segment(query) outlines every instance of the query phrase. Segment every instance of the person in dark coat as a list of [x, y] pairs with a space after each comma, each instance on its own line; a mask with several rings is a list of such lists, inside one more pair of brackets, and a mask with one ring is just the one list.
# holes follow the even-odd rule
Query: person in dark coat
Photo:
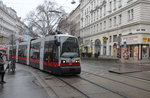
[[6, 83], [4, 80], [4, 73], [5, 75], [4, 65], [5, 63], [4, 62], [2, 53], [0, 53], [0, 69], [1, 81], [0, 82], [1, 84]]

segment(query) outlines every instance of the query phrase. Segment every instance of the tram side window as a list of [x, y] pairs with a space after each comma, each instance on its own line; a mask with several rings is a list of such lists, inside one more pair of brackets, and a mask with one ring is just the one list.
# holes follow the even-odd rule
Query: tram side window
[[32, 59], [39, 59], [40, 57], [40, 43], [35, 43], [31, 45], [31, 49], [30, 56]]
[[49, 62], [57, 62], [58, 60], [58, 49], [56, 45], [55, 46], [54, 41], [46, 41], [45, 44], [44, 57], [44, 61]]
[[53, 53], [52, 51], [53, 55], [53, 60], [54, 62], [58, 62], [58, 47], [55, 43], [53, 46]]
[[27, 55], [27, 46], [25, 45], [20, 45], [19, 48], [18, 52], [18, 56], [22, 57], [26, 57]]

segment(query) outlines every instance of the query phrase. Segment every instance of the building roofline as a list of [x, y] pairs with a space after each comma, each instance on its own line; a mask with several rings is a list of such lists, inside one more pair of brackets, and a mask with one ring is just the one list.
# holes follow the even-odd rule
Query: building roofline
[[80, 7], [80, 3], [75, 9], [70, 12], [69, 16], [70, 16]]

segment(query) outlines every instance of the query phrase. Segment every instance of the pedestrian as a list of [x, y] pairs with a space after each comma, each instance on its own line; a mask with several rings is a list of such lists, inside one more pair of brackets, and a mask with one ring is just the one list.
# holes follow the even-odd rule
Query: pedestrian
[[0, 53], [0, 69], [1, 81], [0, 82], [1, 84], [6, 83], [4, 80], [4, 73], [5, 75], [4, 64], [5, 64], [3, 60], [3, 55], [4, 54]]

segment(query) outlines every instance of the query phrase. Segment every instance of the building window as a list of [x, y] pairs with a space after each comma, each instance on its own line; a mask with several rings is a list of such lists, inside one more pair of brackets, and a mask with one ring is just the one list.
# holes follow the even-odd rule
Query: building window
[[122, 5], [122, 0], [119, 0], [118, 3], [118, 7], [119, 9]]
[[109, 23], [110, 21], [109, 26], [110, 28], [112, 25], [112, 19], [109, 19]]
[[89, 25], [91, 21], [90, 19], [91, 17], [89, 15]]
[[109, 40], [110, 43], [112, 39], [112, 38], [110, 35]]
[[91, 27], [91, 35], [93, 31], [93, 27]]
[[91, 11], [93, 8], [93, 1], [91, 4]]
[[117, 35], [113, 35], [113, 42], [117, 42]]
[[106, 21], [104, 21], [104, 29], [106, 29]]
[[94, 10], [96, 8], [96, 4], [95, 0], [94, 1]]
[[100, 8], [100, 19], [102, 16], [102, 8]]
[[95, 20], [95, 11], [94, 13], [94, 22]]
[[91, 22], [92, 24], [92, 20], [93, 16], [91, 12], [91, 14]]
[[122, 20], [122, 15], [120, 13], [119, 18], [119, 24], [121, 24]]
[[99, 30], [98, 27], [99, 29], [99, 24], [97, 24], [97, 33]]
[[116, 17], [114, 17], [114, 26], [116, 26]]
[[131, 11], [131, 21], [134, 17], [134, 12], [132, 8]]
[[131, 20], [133, 20], [134, 16], [134, 10], [132, 9], [128, 11], [128, 18], [129, 22]]
[[94, 27], [94, 32], [92, 33], [95, 33], [95, 24]]
[[99, 17], [99, 8], [97, 11], [97, 20]]
[[130, 9], [128, 12], [128, 20], [130, 20]]
[[111, 57], [111, 46], [109, 46], [109, 54]]
[[100, 23], [100, 31], [102, 31], [102, 23]]
[[116, 0], [114, 0], [114, 10], [116, 10]]
[[95, 33], [97, 33], [97, 25], [95, 25]]
[[106, 5], [104, 5], [104, 17], [106, 14]]
[[110, 1], [109, 6], [110, 6], [109, 11], [110, 13], [112, 10], [112, 1]]

